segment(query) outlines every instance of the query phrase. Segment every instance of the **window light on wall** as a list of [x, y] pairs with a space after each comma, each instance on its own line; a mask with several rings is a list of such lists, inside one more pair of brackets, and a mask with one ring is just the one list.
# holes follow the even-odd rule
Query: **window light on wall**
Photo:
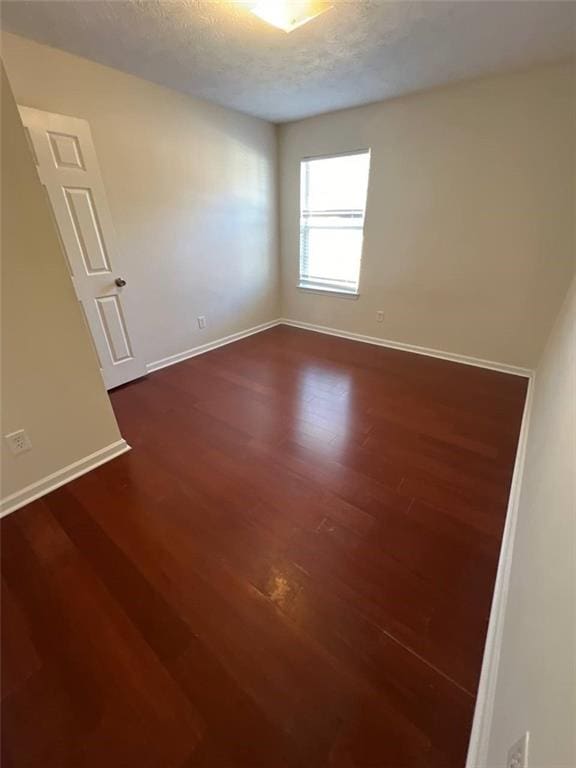
[[300, 218], [300, 271], [299, 288], [329, 291], [353, 295], [358, 293], [369, 170], [370, 154], [368, 150], [342, 155], [318, 158], [308, 158], [301, 161]]

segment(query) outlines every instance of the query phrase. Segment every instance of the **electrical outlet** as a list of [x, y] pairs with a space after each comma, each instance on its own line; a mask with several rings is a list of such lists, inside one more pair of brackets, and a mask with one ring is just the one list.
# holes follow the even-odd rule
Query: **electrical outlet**
[[32, 446], [27, 434], [23, 429], [15, 432], [5, 435], [5, 439], [9, 445], [10, 449], [13, 454], [18, 454], [26, 451], [31, 450]]
[[197, 320], [198, 324], [199, 329], [205, 329], [206, 327], [206, 317], [204, 316], [198, 316]]
[[377, 322], [383, 322], [384, 320], [384, 312], [383, 310], [379, 310], [376, 312], [376, 316]]
[[506, 764], [507, 768], [528, 768], [529, 731], [526, 731], [525, 733], [509, 750]]

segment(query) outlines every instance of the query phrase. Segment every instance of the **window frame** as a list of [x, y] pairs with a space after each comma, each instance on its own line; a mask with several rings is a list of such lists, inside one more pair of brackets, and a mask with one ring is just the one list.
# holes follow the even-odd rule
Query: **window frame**
[[[298, 278], [297, 289], [303, 292], [355, 300], [360, 296], [360, 288], [362, 277], [362, 264], [364, 255], [365, 233], [368, 203], [372, 154], [370, 147], [362, 147], [354, 150], [301, 157], [299, 161], [299, 194], [298, 217]], [[303, 167], [306, 162], [318, 160], [323, 160], [368, 154], [368, 171], [362, 228], [362, 243], [360, 251], [358, 278], [357, 286], [355, 291], [351, 291], [328, 286], [324, 287], [320, 285], [314, 286], [303, 283], [302, 274], [302, 228], [301, 224], [302, 214], [302, 191]]]

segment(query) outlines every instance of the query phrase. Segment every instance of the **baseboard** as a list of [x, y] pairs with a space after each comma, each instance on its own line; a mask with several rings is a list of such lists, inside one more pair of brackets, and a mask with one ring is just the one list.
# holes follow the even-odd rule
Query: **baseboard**
[[535, 381], [534, 374], [529, 380], [514, 468], [501, 547], [484, 653], [466, 764], [466, 768], [487, 768], [487, 756], [494, 706], [510, 579], [522, 482], [524, 470]]
[[231, 343], [261, 332], [278, 325], [280, 321], [276, 319], [228, 336], [207, 343], [161, 359], [146, 365], [147, 372], [150, 373], [199, 355], [203, 354], [217, 348]]
[[533, 372], [526, 368], [472, 357], [381, 338], [358, 334], [324, 326], [297, 321], [289, 318], [280, 318], [230, 335], [147, 364], [146, 367], [148, 374], [153, 372], [247, 337], [261, 332], [278, 325], [284, 325], [334, 336], [351, 340], [442, 359], [452, 362], [484, 368], [519, 376], [530, 378]]
[[122, 439], [92, 454], [57, 471], [11, 495], [1, 500], [0, 505], [0, 518], [47, 494], [61, 486], [128, 451], [131, 447]]
[[344, 331], [329, 327], [302, 322], [286, 318], [281, 318], [279, 324], [303, 329], [356, 341], [418, 354], [467, 365], [484, 368], [528, 378], [532, 376], [532, 370], [517, 366], [477, 358], [415, 345]]

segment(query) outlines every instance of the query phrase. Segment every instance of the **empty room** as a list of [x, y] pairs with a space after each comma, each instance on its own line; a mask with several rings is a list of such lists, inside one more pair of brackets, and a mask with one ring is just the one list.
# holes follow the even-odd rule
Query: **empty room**
[[1, 221], [2, 272], [1, 425], [1, 740], [3, 768], [576, 768], [576, 2], [548, 0], [1, 0]]

